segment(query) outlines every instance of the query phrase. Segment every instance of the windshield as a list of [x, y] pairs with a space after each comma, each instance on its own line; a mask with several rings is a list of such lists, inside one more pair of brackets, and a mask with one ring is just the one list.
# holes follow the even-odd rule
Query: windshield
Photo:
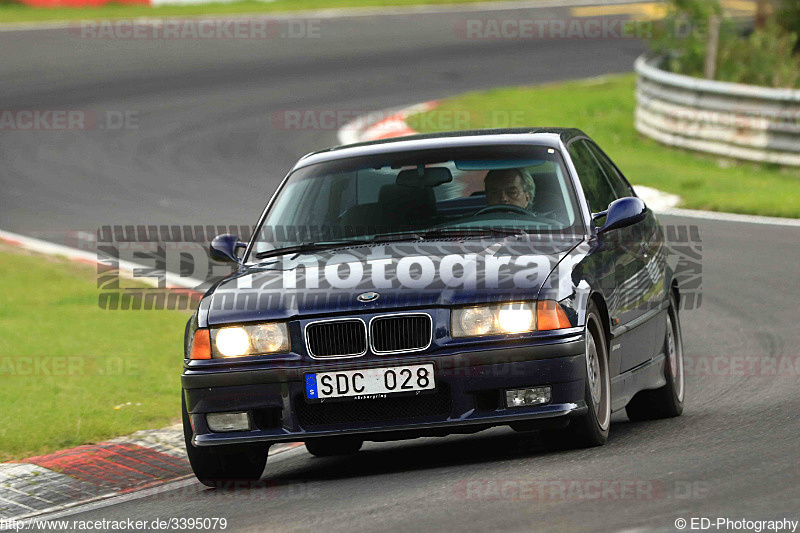
[[549, 233], [575, 231], [582, 222], [560, 153], [552, 148], [527, 145], [467, 147], [393, 153], [343, 159], [309, 166], [292, 173], [278, 195], [256, 237], [253, 251], [257, 257], [276, 249], [314, 243], [365, 241], [398, 238], [434, 238], [438, 236], [522, 233]]

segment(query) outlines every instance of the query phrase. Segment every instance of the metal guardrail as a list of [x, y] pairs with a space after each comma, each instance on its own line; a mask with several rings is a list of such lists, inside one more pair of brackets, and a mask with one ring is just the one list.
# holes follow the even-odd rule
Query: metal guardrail
[[769, 88], [695, 78], [668, 72], [659, 68], [662, 57], [639, 56], [635, 63], [637, 79], [635, 126], [640, 133], [668, 145], [739, 159], [800, 167], [800, 90]]

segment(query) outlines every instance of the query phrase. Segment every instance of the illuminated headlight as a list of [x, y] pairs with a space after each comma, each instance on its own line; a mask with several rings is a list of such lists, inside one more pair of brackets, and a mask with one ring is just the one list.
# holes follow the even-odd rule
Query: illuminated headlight
[[509, 304], [502, 306], [497, 313], [499, 327], [504, 331], [510, 333], [526, 332], [534, 329], [534, 314], [529, 304]]
[[501, 304], [477, 306], [454, 309], [452, 312], [451, 329], [453, 337], [462, 337], [492, 335], [527, 332], [536, 330], [536, 315], [532, 306], [524, 302], [510, 302]]
[[212, 330], [213, 357], [238, 357], [242, 356], [284, 353], [290, 351], [290, 342], [287, 328], [285, 323], [266, 323], [266, 324], [226, 327]]

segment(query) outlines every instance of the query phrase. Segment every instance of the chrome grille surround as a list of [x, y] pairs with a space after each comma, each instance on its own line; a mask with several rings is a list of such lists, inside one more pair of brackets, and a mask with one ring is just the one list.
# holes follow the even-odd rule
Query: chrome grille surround
[[[370, 347], [373, 353], [380, 355], [385, 354], [406, 353], [426, 350], [432, 344], [433, 324], [432, 317], [426, 313], [396, 313], [376, 316], [369, 320], [369, 337]], [[400, 338], [395, 342], [402, 342], [405, 334], [418, 335], [423, 341], [411, 344], [410, 342], [404, 347], [385, 349], [377, 349], [376, 344], [376, 337], [381, 344], [388, 333], [380, 330], [376, 331], [377, 323], [394, 321], [397, 329], [389, 334]], [[409, 323], [407, 319], [420, 319], [424, 319], [416, 324]], [[381, 348], [387, 348], [384, 344]], [[406, 324], [401, 323], [405, 320]], [[418, 328], [415, 332], [414, 328]]]
[[[305, 341], [308, 354], [315, 359], [350, 358], [363, 356], [367, 350], [367, 326], [362, 318], [336, 318], [309, 322], [305, 327]], [[346, 331], [341, 328], [333, 334], [341, 337], [338, 339], [331, 339], [331, 331], [339, 324], [356, 322], [359, 326], [357, 330]], [[353, 345], [353, 350], [342, 350], [349, 342]], [[322, 355], [314, 353], [314, 347], [318, 352], [325, 351]], [[344, 351], [348, 353], [331, 353], [336, 351]], [[336, 349], [335, 343], [339, 343], [339, 350]], [[323, 351], [319, 348], [328, 348]], [[323, 346], [324, 342], [329, 346]], [[357, 336], [352, 337], [353, 333]]]

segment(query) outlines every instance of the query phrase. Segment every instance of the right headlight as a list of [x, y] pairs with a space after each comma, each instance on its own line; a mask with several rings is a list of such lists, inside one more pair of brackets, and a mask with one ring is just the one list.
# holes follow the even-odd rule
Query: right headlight
[[557, 302], [549, 300], [535, 302], [509, 302], [496, 304], [465, 307], [453, 309], [451, 315], [451, 334], [453, 338], [523, 333], [540, 330], [547, 330], [569, 328], [571, 325], [563, 309]]

